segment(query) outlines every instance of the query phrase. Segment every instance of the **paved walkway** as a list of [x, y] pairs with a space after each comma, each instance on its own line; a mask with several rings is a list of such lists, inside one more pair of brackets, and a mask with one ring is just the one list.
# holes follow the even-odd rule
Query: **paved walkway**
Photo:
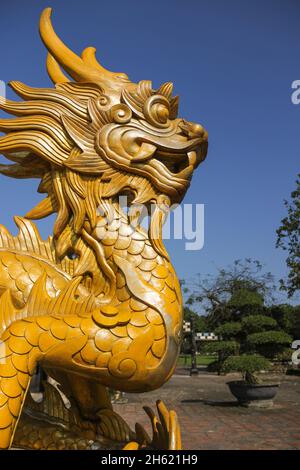
[[284, 376], [273, 409], [256, 409], [237, 406], [235, 401], [228, 389], [226, 384], [228, 380], [236, 379], [236, 375], [220, 376], [203, 373], [195, 377], [191, 377], [182, 369], [177, 371], [170, 381], [159, 390], [143, 394], [126, 394], [129, 403], [113, 405], [115, 409], [134, 429], [134, 424], [138, 421], [149, 430], [147, 418], [142, 408], [145, 404], [155, 406], [156, 399], [162, 399], [169, 409], [177, 410], [180, 422], [184, 449], [201, 449], [205, 450], [230, 449], [300, 449], [300, 377]]

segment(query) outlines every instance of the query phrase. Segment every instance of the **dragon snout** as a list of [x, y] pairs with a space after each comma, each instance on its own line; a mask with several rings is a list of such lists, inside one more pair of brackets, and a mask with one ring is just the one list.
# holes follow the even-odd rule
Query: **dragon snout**
[[208, 133], [205, 128], [201, 125], [197, 123], [190, 122], [183, 120], [181, 121], [180, 127], [183, 132], [189, 139], [200, 138], [204, 141], [208, 141]]

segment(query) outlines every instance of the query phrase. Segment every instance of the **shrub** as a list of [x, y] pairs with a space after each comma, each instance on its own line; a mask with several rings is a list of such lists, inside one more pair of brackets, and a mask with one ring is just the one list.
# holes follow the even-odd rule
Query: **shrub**
[[217, 328], [216, 327], [215, 333], [225, 339], [228, 339], [239, 334], [241, 331], [242, 325], [238, 322], [227, 322]]
[[259, 383], [258, 378], [253, 373], [270, 368], [270, 363], [267, 359], [261, 356], [257, 355], [242, 355], [240, 356], [229, 356], [223, 363], [221, 370], [226, 373], [235, 371], [242, 373], [245, 381], [250, 384]]
[[208, 370], [220, 373], [222, 368], [222, 364], [227, 357], [233, 354], [238, 354], [239, 350], [239, 343], [233, 340], [229, 341], [217, 341], [206, 343], [203, 350], [210, 353], [218, 353], [218, 358]]
[[265, 315], [251, 315], [244, 318], [243, 317], [242, 324], [242, 329], [248, 333], [255, 333], [262, 332], [266, 330], [273, 329], [277, 327], [277, 321], [272, 318]]
[[263, 331], [265, 332], [253, 333], [247, 336], [247, 341], [249, 345], [257, 346], [269, 344], [277, 345], [281, 345], [283, 346], [288, 345], [292, 343], [292, 338], [286, 333], [282, 331]]
[[242, 285], [240, 289], [236, 289], [234, 293], [232, 295], [228, 303], [228, 306], [231, 306], [236, 308], [243, 307], [246, 305], [258, 307], [256, 306], [263, 306], [264, 302], [263, 296], [258, 292], [254, 290], [251, 290], [251, 286], [246, 286], [246, 287]]
[[203, 351], [206, 352], [213, 353], [213, 352], [217, 353], [221, 353], [221, 352], [225, 355], [227, 355], [238, 352], [239, 345], [237, 342], [232, 340], [233, 341], [217, 341], [206, 343], [203, 347]]
[[249, 349], [255, 350], [264, 356], [273, 359], [278, 358], [285, 348], [291, 344], [292, 338], [286, 333], [282, 331], [264, 331], [266, 332], [254, 333], [247, 336], [247, 341]]

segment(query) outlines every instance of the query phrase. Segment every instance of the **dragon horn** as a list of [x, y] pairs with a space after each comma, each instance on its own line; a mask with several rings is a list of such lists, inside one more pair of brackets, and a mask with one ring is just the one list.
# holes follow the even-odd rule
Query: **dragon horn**
[[48, 74], [51, 79], [54, 83], [54, 84], [61, 83], [65, 83], [70, 81], [64, 74], [61, 69], [58, 63], [53, 56], [49, 53], [48, 52], [46, 64]]
[[[54, 31], [51, 21], [52, 8], [46, 8], [42, 13], [40, 19], [40, 25], [39, 29], [42, 41], [53, 58], [50, 61], [50, 67], [49, 74], [52, 79], [56, 79], [58, 74], [58, 79], [61, 84], [63, 74], [58, 68], [58, 64], [75, 80], [80, 82], [84, 81], [101, 82], [111, 87], [124, 87], [125, 83], [131, 82], [125, 74], [115, 73], [106, 69], [97, 62], [95, 57], [91, 58], [94, 53], [94, 48], [88, 48], [82, 58], [76, 54], [64, 44]], [[49, 58], [48, 60], [48, 70], [49, 68]], [[63, 81], [68, 80], [64, 77]]]
[[84, 63], [88, 66], [92, 68], [96, 69], [104, 74], [111, 73], [100, 64], [97, 60], [95, 55], [96, 53], [96, 48], [92, 47], [88, 47], [83, 50], [83, 51], [81, 56]]

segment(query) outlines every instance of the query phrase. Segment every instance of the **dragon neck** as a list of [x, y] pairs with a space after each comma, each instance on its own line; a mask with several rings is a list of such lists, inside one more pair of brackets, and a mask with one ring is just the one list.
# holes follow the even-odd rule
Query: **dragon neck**
[[100, 212], [104, 215], [99, 215], [94, 229], [85, 224], [79, 237], [75, 237], [71, 230], [68, 236], [64, 232], [55, 247], [59, 250], [70, 254], [70, 248], [79, 255], [72, 260], [68, 259], [69, 264], [73, 264], [72, 268], [67, 270], [75, 276], [83, 276], [85, 285], [94, 293], [99, 304], [108, 304], [132, 310], [132, 303], [136, 301], [140, 302], [155, 310], [162, 317], [167, 330], [167, 336], [176, 338], [176, 343], [180, 334], [182, 319], [182, 303], [180, 285], [174, 269], [170, 261], [162, 242], [162, 227], [164, 216], [163, 208], [157, 205], [151, 215], [148, 231], [141, 227], [133, 217], [121, 208], [119, 204], [107, 199], [100, 205]]

